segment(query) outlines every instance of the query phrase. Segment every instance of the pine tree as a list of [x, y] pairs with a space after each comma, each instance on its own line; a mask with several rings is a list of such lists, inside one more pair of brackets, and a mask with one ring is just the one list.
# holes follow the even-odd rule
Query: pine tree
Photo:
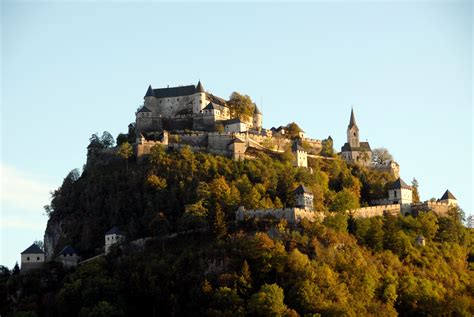
[[418, 182], [415, 177], [414, 179], [413, 177], [412, 184], [412, 199], [414, 203], [420, 202], [420, 198], [418, 190], [419, 186]]
[[220, 205], [218, 204], [217, 203], [214, 212], [213, 227], [213, 231], [216, 236], [219, 240], [226, 236], [227, 232], [227, 228], [224, 216], [224, 214]]

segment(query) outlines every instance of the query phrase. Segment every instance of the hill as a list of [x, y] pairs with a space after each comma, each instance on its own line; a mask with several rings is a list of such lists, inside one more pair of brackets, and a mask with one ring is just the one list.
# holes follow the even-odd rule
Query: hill
[[[274, 157], [259, 151], [254, 160], [235, 161], [222, 156], [192, 152], [188, 146], [174, 152], [156, 144], [147, 160], [140, 163], [110, 153], [89, 160], [82, 173], [72, 171], [53, 195], [51, 205], [46, 208], [49, 218], [45, 236], [46, 255], [52, 260], [65, 245], [73, 245], [85, 260], [102, 252], [105, 232], [113, 226], [119, 226], [129, 242], [107, 254], [68, 270], [56, 262], [47, 262], [43, 268], [20, 275], [4, 270], [0, 281], [1, 303], [0, 314], [57, 316], [194, 315], [225, 316], [254, 315], [258, 316], [309, 315], [337, 316], [384, 315], [390, 316], [449, 315], [472, 315], [474, 311], [472, 276], [472, 232], [461, 225], [459, 209], [453, 209], [447, 218], [426, 211], [417, 217], [380, 217], [353, 219], [347, 216], [346, 210], [366, 205], [372, 200], [385, 197], [387, 188], [394, 179], [390, 174], [347, 163], [334, 156], [330, 160], [309, 158], [309, 168], [293, 168], [291, 151]], [[240, 205], [246, 208], [275, 208], [294, 205], [293, 189], [303, 183], [313, 192], [315, 209], [327, 214], [323, 222], [302, 221], [294, 227], [283, 220], [268, 218], [235, 223], [235, 212]], [[130, 242], [142, 238], [152, 238], [140, 248], [133, 248]], [[425, 245], [416, 241], [419, 236], [425, 237]]]

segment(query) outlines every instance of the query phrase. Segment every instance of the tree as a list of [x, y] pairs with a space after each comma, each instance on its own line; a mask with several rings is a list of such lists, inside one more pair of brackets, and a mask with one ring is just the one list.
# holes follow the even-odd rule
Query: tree
[[283, 289], [279, 285], [275, 284], [264, 284], [261, 288], [259, 292], [255, 293], [250, 299], [249, 304], [249, 309], [251, 313], [256, 316], [281, 316], [287, 311], [287, 307], [284, 303], [284, 296]]
[[117, 136], [116, 141], [117, 146], [119, 146], [126, 142], [128, 142], [128, 135], [126, 134], [121, 133]]
[[331, 137], [327, 137], [329, 138], [322, 140], [322, 148], [320, 154], [320, 155], [324, 156], [331, 157], [334, 155], [333, 141]]
[[416, 203], [420, 202], [420, 198], [418, 189], [419, 187], [418, 180], [417, 182], [416, 178], [413, 178], [412, 183], [411, 181], [412, 187], [412, 199], [414, 203]]
[[248, 95], [242, 95], [237, 92], [233, 92], [230, 97], [229, 101], [227, 103], [230, 109], [231, 117], [240, 118], [244, 120], [248, 120], [249, 118], [253, 116], [254, 107], [253, 103], [251, 99]]
[[129, 142], [125, 142], [121, 144], [118, 150], [117, 155], [118, 155], [123, 158], [126, 162], [126, 170], [128, 174], [128, 160], [133, 154], [133, 149]]
[[41, 249], [44, 250], [44, 245], [43, 240], [35, 240], [34, 243], [35, 244]]
[[290, 138], [298, 138], [300, 134], [300, 132], [304, 132], [303, 131], [295, 122], [292, 122], [287, 125], [287, 133]]
[[18, 275], [20, 273], [20, 269], [18, 263], [19, 262], [16, 262], [14, 268], [12, 270], [12, 275]]
[[338, 211], [340, 212], [353, 209], [359, 208], [359, 202], [358, 198], [356, 194], [350, 190], [345, 188], [341, 191], [340, 191], [336, 194], [331, 207], [331, 211]]
[[385, 164], [385, 162], [393, 160], [393, 157], [386, 148], [376, 148], [372, 150], [372, 163], [380, 165]]
[[226, 236], [227, 232], [227, 227], [222, 209], [218, 203], [215, 207], [214, 212], [213, 227], [213, 231], [218, 240], [219, 240]]
[[102, 135], [101, 140], [102, 145], [106, 148], [110, 148], [114, 146], [115, 142], [115, 141], [113, 137], [108, 131], [104, 131]]

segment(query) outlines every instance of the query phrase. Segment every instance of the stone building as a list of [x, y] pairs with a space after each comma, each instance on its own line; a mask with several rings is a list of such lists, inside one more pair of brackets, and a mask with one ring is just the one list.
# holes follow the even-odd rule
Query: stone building
[[62, 263], [65, 267], [72, 267], [77, 266], [78, 262], [79, 264], [80, 257], [77, 251], [72, 247], [68, 245], [69, 246], [65, 246], [59, 254], [57, 258], [58, 261]]
[[313, 201], [314, 197], [311, 191], [303, 185], [301, 185], [294, 191], [295, 199], [295, 207], [284, 208], [254, 209], [248, 210], [241, 206], [236, 212], [236, 220], [241, 221], [252, 218], [262, 218], [271, 217], [277, 219], [284, 219], [293, 224], [300, 222], [304, 217], [310, 221], [321, 220], [325, 217], [322, 213], [314, 211], [313, 206]]
[[33, 243], [33, 244], [21, 253], [21, 273], [24, 273], [32, 269], [36, 269], [41, 267], [45, 260], [45, 254], [44, 252], [37, 244]]
[[370, 146], [368, 142], [360, 142], [359, 137], [359, 129], [356, 123], [355, 117], [353, 109], [351, 109], [351, 113], [350, 120], [347, 130], [347, 141], [341, 149], [341, 155], [343, 159], [349, 163], [353, 163], [360, 164], [366, 166], [371, 165], [372, 156], [372, 152]]
[[438, 202], [447, 204], [451, 206], [457, 206], [457, 200], [453, 194], [448, 190], [446, 190], [446, 191], [443, 195], [438, 201]]
[[295, 198], [295, 207], [309, 210], [313, 210], [313, 202], [314, 196], [311, 190], [309, 190], [306, 186], [302, 185], [300, 185], [300, 186], [296, 188], [294, 192]]
[[294, 156], [293, 165], [293, 166], [298, 167], [303, 167], [308, 168], [307, 152], [297, 141], [292, 144], [292, 152]]
[[[158, 131], [163, 129], [170, 130], [190, 130], [215, 131], [216, 125], [220, 124], [224, 125], [224, 122], [231, 119], [230, 110], [225, 99], [216, 96], [208, 92], [206, 92], [200, 80], [196, 86], [192, 85], [153, 89], [150, 84], [144, 97], [144, 104], [136, 113], [136, 135], [148, 131]], [[262, 126], [262, 115], [255, 104], [253, 116], [245, 122], [246, 128], [237, 132], [245, 131], [251, 128], [256, 130], [260, 130]]]
[[125, 235], [120, 231], [118, 227], [115, 226], [109, 230], [105, 235], [105, 253], [108, 254], [112, 245], [118, 244], [122, 243], [125, 239]]

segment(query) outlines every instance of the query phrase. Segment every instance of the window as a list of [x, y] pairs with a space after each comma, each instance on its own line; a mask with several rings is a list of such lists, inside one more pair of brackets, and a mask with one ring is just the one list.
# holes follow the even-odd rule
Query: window
[[30, 261], [30, 257], [27, 257], [27, 261]]
[[40, 257], [37, 257], [37, 261], [41, 260], [40, 259]]
[[397, 195], [397, 192], [395, 190], [394, 192], [394, 196], [396, 199]]
[[179, 101], [179, 98], [175, 99], [178, 101]]

